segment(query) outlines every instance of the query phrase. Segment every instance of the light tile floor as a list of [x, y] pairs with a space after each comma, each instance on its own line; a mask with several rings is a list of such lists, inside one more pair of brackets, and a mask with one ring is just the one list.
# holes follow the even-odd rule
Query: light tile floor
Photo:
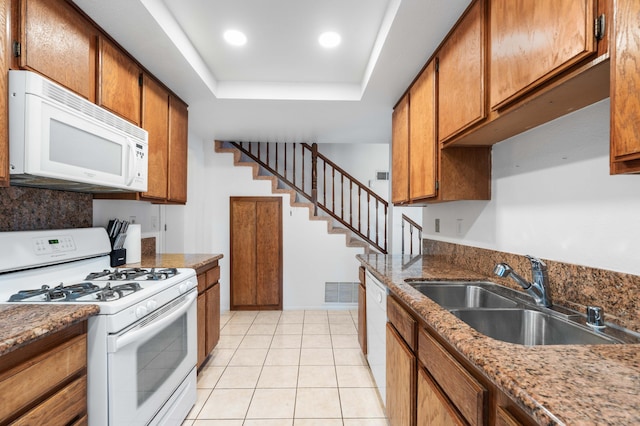
[[365, 358], [362, 354], [357, 339], [357, 311], [240, 311], [223, 313], [221, 319], [221, 333], [220, 340], [198, 378], [197, 402], [182, 426], [254, 425], [269, 426], [388, 426], [383, 407]]

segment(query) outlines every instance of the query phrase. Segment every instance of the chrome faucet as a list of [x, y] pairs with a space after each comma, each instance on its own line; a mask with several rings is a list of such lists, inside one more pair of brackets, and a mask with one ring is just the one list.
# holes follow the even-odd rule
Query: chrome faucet
[[526, 256], [531, 263], [532, 271], [532, 276], [533, 282], [529, 282], [519, 275], [506, 263], [498, 263], [494, 269], [494, 273], [501, 277], [506, 277], [510, 276], [515, 281], [534, 298], [536, 304], [547, 307], [551, 307], [552, 303], [548, 283], [548, 277], [546, 264], [540, 259], [528, 255]]

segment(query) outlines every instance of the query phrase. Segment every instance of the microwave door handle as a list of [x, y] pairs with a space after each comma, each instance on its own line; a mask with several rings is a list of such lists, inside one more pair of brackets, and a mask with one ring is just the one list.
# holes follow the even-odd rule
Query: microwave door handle
[[136, 169], [135, 164], [136, 160], [135, 145], [133, 141], [129, 138], [127, 138], [127, 143], [129, 147], [129, 160], [128, 175], [128, 179], [127, 184], [128, 186], [132, 184], [135, 178], [135, 171]]
[[186, 312], [195, 301], [196, 299], [196, 293], [194, 292], [186, 296], [184, 305], [175, 311], [164, 317], [156, 321], [152, 322], [148, 325], [138, 330], [128, 333], [116, 338], [114, 350], [109, 352], [116, 352], [147, 334], [156, 330], [160, 331], [176, 319]]

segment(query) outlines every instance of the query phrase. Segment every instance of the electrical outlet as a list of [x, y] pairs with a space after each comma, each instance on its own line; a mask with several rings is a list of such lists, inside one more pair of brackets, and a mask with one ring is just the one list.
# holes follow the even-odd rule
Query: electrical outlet
[[435, 220], [435, 232], [438, 233], [440, 232], [440, 220], [441, 219], [437, 218]]
[[158, 230], [158, 216], [152, 216], [151, 219], [151, 224], [152, 230]]

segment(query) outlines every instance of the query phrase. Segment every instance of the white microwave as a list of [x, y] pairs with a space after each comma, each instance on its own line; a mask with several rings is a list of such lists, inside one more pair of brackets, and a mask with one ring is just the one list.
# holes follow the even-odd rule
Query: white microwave
[[9, 152], [11, 185], [17, 185], [86, 192], [99, 192], [146, 191], [148, 176], [148, 132], [34, 72], [19, 70], [9, 70]]

